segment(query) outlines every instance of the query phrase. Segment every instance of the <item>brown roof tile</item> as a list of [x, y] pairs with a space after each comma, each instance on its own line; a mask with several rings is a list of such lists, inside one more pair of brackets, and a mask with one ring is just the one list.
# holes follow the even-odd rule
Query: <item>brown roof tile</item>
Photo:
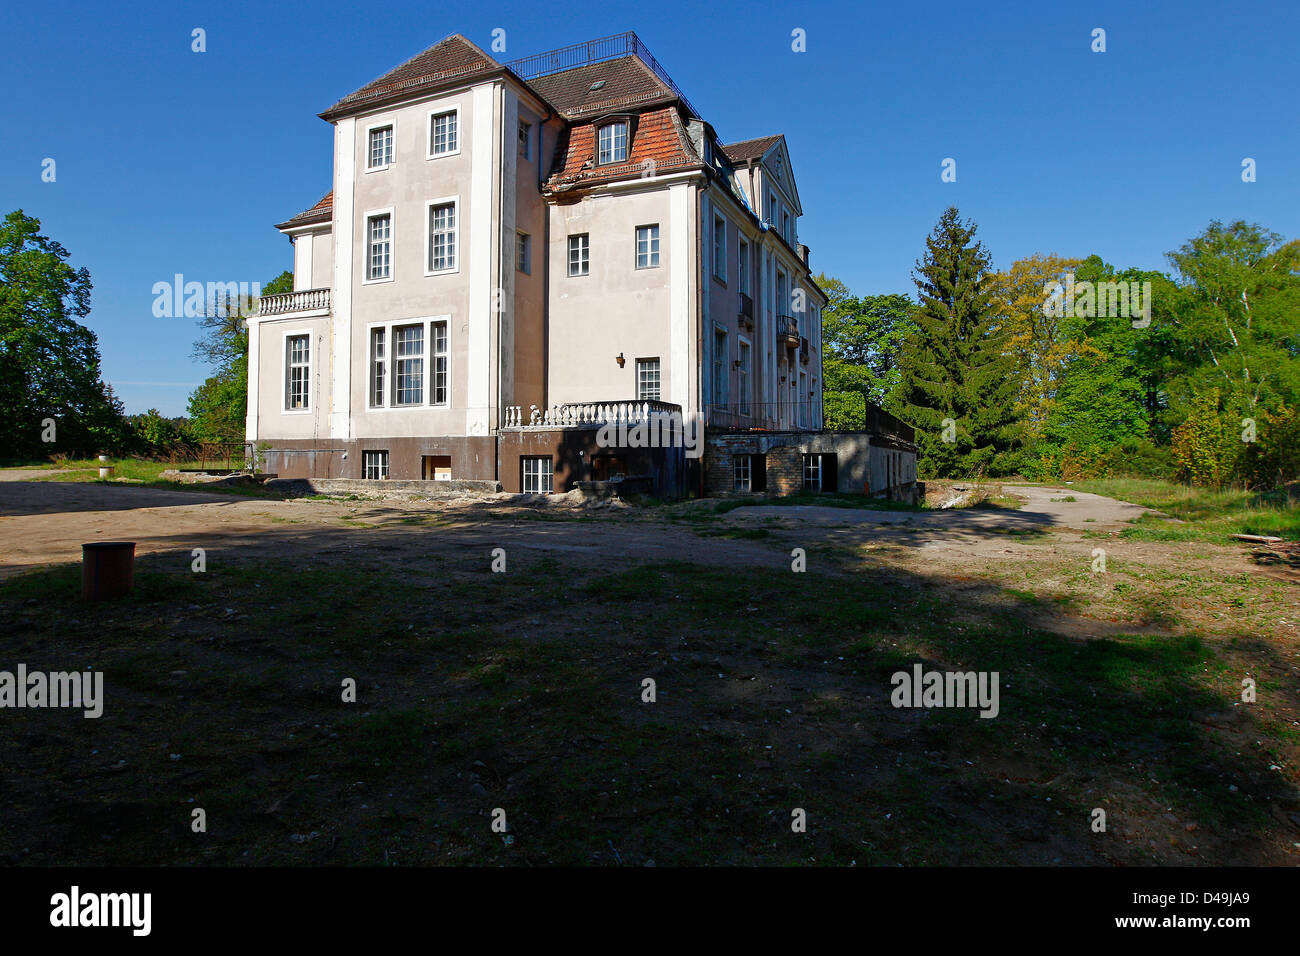
[[277, 225], [277, 229], [289, 229], [307, 225], [330, 221], [332, 217], [332, 191], [327, 194], [312, 207]]
[[345, 97], [320, 114], [322, 118], [331, 119], [379, 102], [412, 94], [422, 88], [472, 75], [502, 68], [501, 64], [463, 36], [452, 35], [401, 64], [387, 73]]
[[546, 189], [551, 192], [562, 192], [573, 188], [638, 177], [642, 175], [651, 162], [656, 173], [703, 166], [702, 161], [691, 146], [676, 109], [669, 107], [642, 114], [636, 120], [627, 162], [595, 167], [595, 125], [591, 123], [573, 126], [562, 136], [557, 148], [563, 160], [547, 180]]
[[782, 135], [778, 134], [723, 145], [722, 149], [731, 160], [736, 163], [742, 163], [752, 159], [758, 159], [768, 151], [771, 147], [782, 139]]
[[[677, 94], [637, 57], [630, 55], [531, 79], [526, 83], [567, 118], [571, 118], [624, 109], [642, 108], [647, 105], [678, 99]], [[598, 89], [591, 89], [596, 82], [602, 84]]]

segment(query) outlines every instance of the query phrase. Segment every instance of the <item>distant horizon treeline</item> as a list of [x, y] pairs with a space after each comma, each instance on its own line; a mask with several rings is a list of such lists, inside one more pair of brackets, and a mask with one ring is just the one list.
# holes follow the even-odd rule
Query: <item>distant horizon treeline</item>
[[1256, 224], [1215, 222], [1168, 254], [1171, 272], [1117, 268], [1096, 255], [1078, 258], [1039, 253], [994, 272], [989, 252], [975, 237], [977, 226], [949, 207], [928, 237], [914, 274], [916, 294], [855, 294], [836, 277], [815, 276], [830, 300], [823, 312], [824, 396], [827, 428], [861, 428], [865, 402], [879, 405], [916, 428], [922, 477], [1022, 476], [1036, 480], [1110, 476], [1150, 476], [1210, 485], [1238, 482], [1256, 488], [1275, 488], [1300, 479], [1300, 241], [1288, 241]]

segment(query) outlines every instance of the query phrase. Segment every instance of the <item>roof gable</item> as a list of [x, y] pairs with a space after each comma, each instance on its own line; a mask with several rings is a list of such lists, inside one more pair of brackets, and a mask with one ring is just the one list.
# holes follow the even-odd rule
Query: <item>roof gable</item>
[[463, 36], [457, 34], [449, 36], [340, 100], [320, 114], [322, 118], [331, 119], [397, 98], [403, 98], [416, 94], [425, 88], [432, 88], [479, 74], [486, 74], [503, 69], [501, 64]]

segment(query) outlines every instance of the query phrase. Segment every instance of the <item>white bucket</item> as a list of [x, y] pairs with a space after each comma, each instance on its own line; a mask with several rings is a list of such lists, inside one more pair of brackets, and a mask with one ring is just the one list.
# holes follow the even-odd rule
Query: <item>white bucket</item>
[[99, 469], [99, 477], [102, 479], [112, 477], [112, 466], [101, 466]]

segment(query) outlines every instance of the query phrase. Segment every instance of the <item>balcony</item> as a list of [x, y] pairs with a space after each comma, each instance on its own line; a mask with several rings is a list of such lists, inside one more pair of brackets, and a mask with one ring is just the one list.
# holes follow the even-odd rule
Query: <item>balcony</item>
[[264, 296], [260, 297], [259, 316], [264, 317], [302, 312], [328, 312], [330, 308], [330, 288], [321, 288]]
[[530, 406], [526, 417], [521, 406], [506, 406], [502, 427], [546, 429], [599, 426], [604, 424], [649, 422], [664, 416], [681, 415], [681, 406], [657, 400], [637, 400], [632, 401], [568, 403], [541, 410], [535, 405]]
[[792, 348], [800, 346], [800, 339], [797, 320], [791, 315], [776, 315], [776, 331], [778, 342]]

